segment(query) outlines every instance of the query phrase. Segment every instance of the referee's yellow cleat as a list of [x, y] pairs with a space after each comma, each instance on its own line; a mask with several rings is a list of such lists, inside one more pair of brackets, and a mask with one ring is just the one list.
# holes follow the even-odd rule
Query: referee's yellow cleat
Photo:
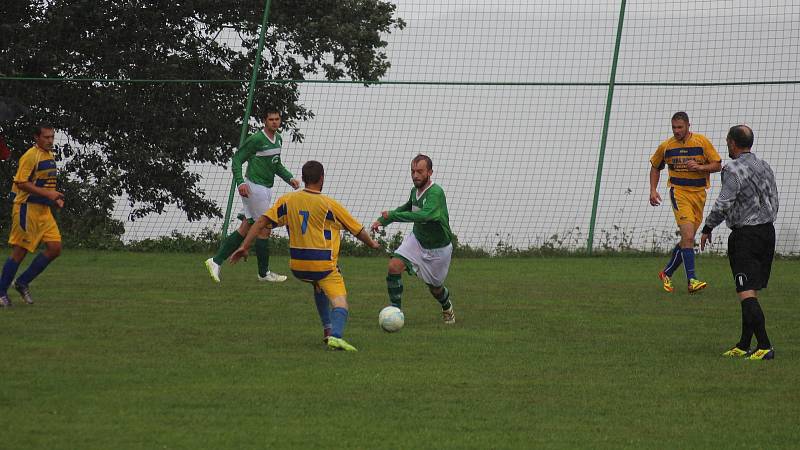
[[340, 350], [354, 352], [359, 351], [355, 347], [350, 344], [343, 339], [332, 336], [330, 336], [327, 341], [327, 345], [330, 350]]
[[775, 355], [774, 348], [768, 349], [758, 349], [753, 352], [748, 356], [744, 359], [753, 360], [770, 360], [774, 359]]
[[744, 357], [748, 355], [748, 351], [747, 350], [743, 350], [739, 348], [735, 345], [734, 347], [727, 351], [722, 354], [722, 356], [737, 358]]
[[671, 279], [666, 273], [662, 271], [658, 275], [663, 284], [663, 289], [667, 292], [673, 292], [673, 287]]
[[693, 294], [698, 292], [706, 288], [707, 287], [707, 283], [703, 281], [701, 281], [693, 278], [689, 280], [688, 286], [688, 290], [689, 294]]

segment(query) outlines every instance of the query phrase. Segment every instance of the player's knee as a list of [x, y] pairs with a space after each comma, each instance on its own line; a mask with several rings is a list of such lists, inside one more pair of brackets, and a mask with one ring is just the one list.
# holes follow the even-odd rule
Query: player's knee
[[44, 253], [48, 259], [52, 260], [60, 256], [62, 249], [61, 243], [56, 244], [58, 245], [53, 245], [47, 244]]
[[21, 263], [24, 259], [28, 252], [27, 250], [23, 248], [18, 246], [14, 246], [12, 249], [11, 258], [17, 263]]
[[443, 286], [436, 287], [434, 286], [428, 285], [429, 290], [430, 292], [434, 297], [438, 298], [442, 295], [444, 288]]
[[249, 231], [250, 227], [250, 223], [246, 220], [243, 220], [240, 225], [238, 229], [238, 233], [243, 236], [246, 236]]
[[401, 260], [397, 258], [393, 258], [389, 260], [388, 268], [388, 272], [394, 275], [401, 274], [405, 268], [405, 263]]
[[341, 308], [348, 309], [348, 304], [346, 298], [346, 296], [337, 296], [330, 299], [330, 303], [333, 309], [334, 308]]

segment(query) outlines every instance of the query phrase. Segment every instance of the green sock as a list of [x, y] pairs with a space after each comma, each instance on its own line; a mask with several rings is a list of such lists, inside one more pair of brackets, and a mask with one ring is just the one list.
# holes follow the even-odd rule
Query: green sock
[[244, 239], [244, 237], [237, 231], [235, 231], [223, 240], [216, 255], [213, 258], [214, 262], [219, 265], [220, 265], [240, 246]]
[[402, 278], [401, 274], [388, 274], [386, 278], [389, 298], [391, 305], [401, 309], [401, 301], [403, 289]]
[[434, 295], [434, 298], [438, 301], [441, 306], [443, 310], [449, 309], [452, 305], [450, 301], [450, 295], [449, 290], [445, 287], [443, 287], [443, 290], [440, 296], [438, 297]]
[[259, 276], [264, 277], [269, 270], [269, 239], [259, 239], [261, 238], [255, 240], [255, 248], [258, 264], [258, 272]]

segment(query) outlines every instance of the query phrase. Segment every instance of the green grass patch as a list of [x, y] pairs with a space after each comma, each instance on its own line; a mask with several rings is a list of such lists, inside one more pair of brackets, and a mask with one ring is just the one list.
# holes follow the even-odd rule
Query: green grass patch
[[[31, 286], [37, 304], [27, 307], [12, 290], [13, 308], [0, 311], [0, 409], [4, 423], [0, 436], [0, 448], [18, 449], [235, 448], [732, 448], [789, 448], [800, 442], [800, 393], [796, 382], [800, 367], [799, 260], [776, 260], [769, 289], [760, 297], [778, 359], [766, 363], [724, 359], [719, 354], [739, 339], [740, 313], [726, 259], [700, 257], [697, 273], [711, 285], [703, 294], [688, 296], [678, 273], [675, 294], [662, 293], [656, 274], [667, 257], [581, 257], [455, 259], [448, 280], [457, 314], [456, 326], [444, 326], [439, 308], [421, 281], [404, 276], [406, 325], [398, 334], [383, 333], [377, 325], [377, 313], [386, 304], [385, 258], [345, 258], [341, 261], [352, 311], [345, 337], [361, 350], [354, 354], [325, 351], [310, 286], [293, 279], [281, 284], [258, 283], [255, 260], [223, 268], [221, 285], [212, 284], [205, 271], [202, 254], [67, 251]], [[286, 257], [273, 257], [273, 271], [288, 273]]]

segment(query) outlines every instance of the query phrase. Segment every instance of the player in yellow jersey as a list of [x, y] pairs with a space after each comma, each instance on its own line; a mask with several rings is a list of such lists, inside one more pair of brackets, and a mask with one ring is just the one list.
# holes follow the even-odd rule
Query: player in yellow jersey
[[34, 130], [35, 145], [26, 151], [20, 159], [17, 171], [13, 181], [12, 193], [14, 197], [12, 215], [12, 227], [8, 242], [12, 247], [12, 253], [3, 266], [0, 278], [0, 307], [10, 307], [12, 304], [6, 292], [14, 279], [20, 265], [28, 253], [36, 251], [43, 241], [46, 249], [37, 255], [30, 265], [14, 282], [14, 287], [28, 305], [33, 303], [28, 285], [56, 258], [60, 255], [62, 249], [60, 232], [51, 211], [51, 206], [62, 208], [64, 204], [64, 195], [56, 190], [56, 163], [52, 152], [54, 141], [54, 127], [43, 123]]
[[285, 194], [252, 225], [240, 247], [230, 256], [229, 261], [233, 264], [247, 256], [250, 246], [262, 229], [286, 226], [289, 234], [290, 268], [295, 277], [313, 285], [315, 301], [328, 348], [336, 350], [356, 351], [355, 347], [344, 341], [343, 334], [348, 315], [347, 294], [343, 278], [337, 265], [340, 240], [340, 230], [345, 229], [370, 247], [377, 249], [380, 245], [371, 238], [367, 231], [339, 202], [321, 193], [324, 182], [324, 169], [322, 164], [316, 161], [307, 161], [302, 168], [302, 179], [305, 185], [303, 190]]
[[673, 250], [668, 264], [659, 274], [664, 289], [669, 292], [673, 291], [671, 278], [675, 270], [683, 263], [688, 283], [688, 291], [691, 295], [705, 288], [708, 284], [697, 279], [695, 272], [694, 249], [696, 232], [701, 224], [710, 174], [721, 170], [721, 158], [712, 144], [705, 136], [689, 131], [690, 125], [688, 115], [684, 112], [677, 112], [672, 117], [673, 136], [660, 144], [651, 158], [649, 202], [653, 206], [661, 205], [662, 199], [657, 190], [661, 171], [666, 165], [669, 174], [668, 185], [670, 202], [681, 236], [680, 242]]

